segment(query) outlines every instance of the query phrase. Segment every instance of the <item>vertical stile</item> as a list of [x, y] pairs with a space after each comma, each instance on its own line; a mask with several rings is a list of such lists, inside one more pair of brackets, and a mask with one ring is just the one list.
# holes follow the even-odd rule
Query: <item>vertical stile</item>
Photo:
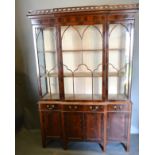
[[[46, 62], [45, 55], [45, 51], [44, 44], [45, 46], [44, 41], [44, 37], [43, 30], [42, 28], [41, 32], [43, 40], [42, 42], [43, 46], [44, 57], [44, 61], [45, 69], [44, 67], [45, 71], [45, 74], [47, 74], [46, 67]], [[45, 76], [46, 80], [46, 91], [48, 94], [48, 87], [47, 80], [47, 76]]]
[[36, 38], [36, 28], [34, 25], [32, 28], [33, 34], [33, 38], [34, 46], [35, 54], [36, 64], [37, 76], [38, 80], [39, 94], [40, 98], [42, 96], [42, 92], [41, 89], [42, 91], [41, 84], [40, 75], [39, 66], [38, 55], [37, 51], [38, 53], [37, 48], [37, 41], [38, 35]]
[[57, 55], [58, 68], [58, 72], [59, 86], [59, 91], [60, 99], [62, 99], [63, 101], [64, 97], [64, 79], [63, 70], [63, 66], [62, 51], [62, 47], [61, 42], [62, 44], [61, 37], [61, 28], [59, 24], [57, 22], [56, 27], [56, 37], [57, 35], [56, 40]]
[[109, 25], [108, 20], [108, 15], [105, 15], [105, 19], [103, 25], [103, 57], [102, 61], [103, 59], [102, 72], [102, 100], [108, 100], [108, 26], [109, 28], [108, 23]]
[[129, 47], [130, 45], [129, 50], [129, 71], [128, 75], [129, 73], [128, 77], [129, 75], [128, 82], [128, 98], [131, 99], [131, 84], [132, 76], [131, 78], [132, 73], [133, 61], [132, 62], [133, 54], [133, 41], [134, 31], [134, 27], [135, 21], [133, 20], [130, 24], [130, 29], [129, 27], [130, 35], [130, 42]]
[[94, 86], [93, 78], [94, 80], [93, 72], [91, 72], [92, 84], [92, 101], [94, 98], [94, 91], [93, 88], [94, 90], [93, 84]]
[[50, 94], [50, 98], [52, 98], [51, 86], [50, 77], [49, 75], [49, 86]]

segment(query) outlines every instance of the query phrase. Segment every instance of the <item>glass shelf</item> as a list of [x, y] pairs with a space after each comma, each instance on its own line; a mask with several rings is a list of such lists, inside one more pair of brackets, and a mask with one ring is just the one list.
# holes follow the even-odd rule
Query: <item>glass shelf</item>
[[[65, 100], [92, 100], [92, 94], [75, 94], [77, 95], [70, 94], [66, 94], [65, 96]], [[114, 94], [109, 94], [109, 100], [127, 100], [127, 97], [123, 94], [116, 94], [118, 95]], [[46, 94], [43, 98], [43, 100], [49, 100], [54, 99], [52, 100], [56, 99], [55, 100], [59, 98], [59, 94], [55, 94], [49, 95], [51, 94]], [[93, 96], [93, 100], [101, 100], [102, 96], [101, 94], [94, 94]]]
[[[74, 77], [72, 76], [77, 77], [93, 77], [91, 76], [96, 77], [102, 77], [102, 72], [95, 72], [92, 74], [88, 72], [76, 72], [75, 74], [74, 72], [74, 76], [72, 73], [64, 73], [64, 77]], [[122, 72], [109, 72], [109, 76], [114, 77], [112, 76], [117, 77], [122, 76], [126, 73]], [[39, 77], [58, 77], [58, 73], [51, 73], [47, 75], [45, 74], [44, 74]]]
[[[62, 52], [99, 52], [104, 50], [102, 49], [76, 49], [70, 50], [72, 49], [65, 49], [67, 50], [62, 50]], [[109, 51], [122, 51], [125, 49], [116, 48], [113, 48], [109, 49]]]
[[[65, 49], [67, 50], [62, 50], [62, 52], [100, 52], [104, 50], [102, 49], [72, 49], [74, 50], [70, 49]], [[119, 52], [124, 51], [123, 47], [122, 49], [118, 48], [111, 48], [107, 50], [112, 51], [121, 51]], [[38, 51], [38, 53], [56, 53], [56, 51]]]
[[[75, 94], [77, 95], [69, 94], [65, 94], [65, 100], [93, 100], [91, 99], [96, 100], [101, 100], [102, 96], [101, 94], [94, 94], [92, 97], [92, 94]], [[58, 94], [54, 94], [50, 95], [51, 94], [46, 94], [43, 98], [44, 100], [57, 99], [58, 98]]]
[[109, 94], [108, 97], [109, 100], [127, 100], [127, 96], [123, 94]]

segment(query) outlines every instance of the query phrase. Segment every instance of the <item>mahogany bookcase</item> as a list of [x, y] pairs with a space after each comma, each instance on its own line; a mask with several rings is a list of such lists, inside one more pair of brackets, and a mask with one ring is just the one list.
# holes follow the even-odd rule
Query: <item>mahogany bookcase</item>
[[36, 62], [40, 99], [38, 103], [40, 118], [43, 148], [45, 147], [49, 139], [58, 139], [63, 142], [64, 149], [67, 149], [67, 143], [70, 141], [89, 141], [98, 142], [105, 152], [107, 143], [114, 142], [119, 142], [123, 144], [128, 152], [129, 151], [130, 143], [130, 134], [131, 118], [132, 104], [130, 98], [131, 94], [132, 62], [134, 35], [135, 14], [138, 13], [138, 4], [121, 4], [119, 5], [85, 6], [78, 7], [58, 8], [42, 10], [29, 11], [27, 15], [31, 20], [33, 30], [34, 46], [36, 57]]

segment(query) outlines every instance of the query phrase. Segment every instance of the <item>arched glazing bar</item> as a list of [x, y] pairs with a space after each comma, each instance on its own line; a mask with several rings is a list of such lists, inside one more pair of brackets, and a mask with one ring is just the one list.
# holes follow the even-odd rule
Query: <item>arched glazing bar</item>
[[[121, 94], [125, 95], [127, 93], [122, 93], [128, 91], [129, 79], [129, 69], [131, 68], [130, 63], [130, 56], [131, 52], [130, 47], [131, 40], [130, 42], [131, 36], [131, 32], [130, 23], [123, 23], [119, 22], [121, 23], [114, 23], [110, 24], [109, 33], [108, 31], [109, 41], [109, 64], [107, 64], [108, 66], [113, 68], [117, 73], [117, 78], [114, 79], [113, 80], [114, 81], [117, 79], [117, 82], [115, 83], [117, 88], [117, 94]], [[109, 92], [107, 93], [111, 94], [116, 93], [112, 87], [113, 81], [112, 83], [112, 77], [108, 80], [110, 83], [110, 85], [108, 87]], [[108, 73], [108, 78], [110, 75], [110, 73]], [[114, 52], [113, 53], [111, 49], [113, 49]], [[117, 41], [116, 39], [117, 37]]]
[[47, 75], [48, 79], [49, 89], [50, 96], [52, 99], [52, 95], [51, 84], [51, 79], [50, 79], [52, 76], [52, 70], [53, 72], [56, 68], [56, 64], [55, 66], [48, 71], [47, 70]]
[[82, 40], [84, 36], [85, 33], [89, 27], [94, 27], [100, 34], [102, 38], [102, 33], [99, 28], [95, 25], [89, 25], [85, 27], [81, 35], [79, 31], [75, 26], [67, 26], [63, 32], [62, 31], [61, 39], [63, 39], [63, 37], [66, 31], [71, 27], [76, 31], [81, 39]]
[[128, 26], [121, 23], [117, 24], [115, 24], [109, 32], [109, 36], [110, 38], [111, 34], [115, 28], [116, 28], [120, 25], [125, 28], [128, 33], [130, 33]]
[[[92, 83], [92, 94], [91, 95], [93, 100], [93, 73], [91, 69], [90, 70], [86, 64], [79, 64], [77, 68], [73, 71], [73, 77], [74, 77], [75, 74], [80, 68], [81, 67], [83, 66], [90, 72], [92, 80], [91, 79]], [[75, 79], [74, 82], [75, 84]], [[73, 78], [73, 79], [74, 79], [75, 78]], [[74, 92], [75, 92], [75, 91], [74, 90]]]

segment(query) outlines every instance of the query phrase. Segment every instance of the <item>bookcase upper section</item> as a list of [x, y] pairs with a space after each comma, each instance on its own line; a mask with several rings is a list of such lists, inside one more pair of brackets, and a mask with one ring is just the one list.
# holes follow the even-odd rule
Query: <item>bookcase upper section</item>
[[34, 47], [35, 47], [37, 72], [38, 76], [38, 82], [40, 95], [43, 99], [56, 100], [95, 100], [99, 101], [112, 100], [126, 100], [130, 99], [132, 68], [132, 63], [135, 15], [138, 11], [138, 4], [122, 4], [118, 5], [85, 6], [78, 7], [56, 8], [43, 10], [29, 11], [27, 15], [31, 20], [31, 23], [33, 27]]

